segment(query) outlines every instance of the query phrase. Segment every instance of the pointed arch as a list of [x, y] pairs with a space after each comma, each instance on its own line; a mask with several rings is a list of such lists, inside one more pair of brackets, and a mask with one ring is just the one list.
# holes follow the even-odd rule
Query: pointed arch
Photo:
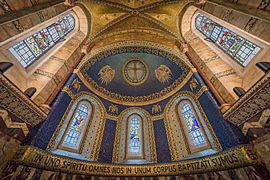
[[213, 85], [226, 104], [233, 104], [238, 98], [232, 89], [235, 87], [240, 87], [247, 90], [255, 84], [263, 75], [256, 67], [256, 63], [266, 58], [268, 62], [269, 47], [269, 43], [240, 28], [233, 25], [224, 20], [219, 18], [212, 14], [206, 12], [192, 5], [188, 7], [179, 20], [179, 30], [189, 47], [187, 54], [192, 62], [198, 67], [200, 67], [200, 71], [204, 74], [204, 78], [208, 79]]

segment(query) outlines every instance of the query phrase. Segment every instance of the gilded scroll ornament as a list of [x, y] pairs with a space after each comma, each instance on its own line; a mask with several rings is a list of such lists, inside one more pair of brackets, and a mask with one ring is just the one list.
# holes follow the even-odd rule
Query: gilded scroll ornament
[[106, 84], [106, 85], [112, 81], [115, 76], [115, 70], [114, 70], [108, 65], [107, 65], [102, 68], [100, 70], [98, 74], [99, 76], [99, 80], [100, 80], [102, 84]]
[[164, 65], [160, 65], [155, 71], [156, 78], [162, 83], [164, 83], [168, 82], [171, 77], [172, 72], [171, 71], [168, 67]]

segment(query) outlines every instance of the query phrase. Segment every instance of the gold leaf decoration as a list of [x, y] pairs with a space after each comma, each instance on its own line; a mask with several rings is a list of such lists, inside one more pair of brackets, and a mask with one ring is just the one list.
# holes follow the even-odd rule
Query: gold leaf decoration
[[160, 65], [155, 71], [156, 78], [162, 83], [164, 83], [168, 82], [171, 77], [171, 73], [172, 74], [170, 69], [166, 66], [164, 65]]
[[107, 65], [102, 68], [100, 70], [98, 74], [99, 75], [99, 79], [103, 85], [104, 82], [106, 85], [112, 81], [115, 76], [115, 70], [114, 70], [108, 65]]
[[110, 104], [109, 109], [108, 111], [113, 114], [118, 114], [118, 107], [115, 105], [111, 105]]
[[72, 83], [72, 87], [75, 89], [77, 90], [75, 91], [79, 91], [81, 86], [81, 83], [77, 80], [79, 79], [74, 79]]
[[162, 112], [161, 107], [159, 104], [156, 104], [152, 106], [152, 114]]
[[193, 77], [190, 82], [189, 86], [192, 91], [194, 91], [195, 88], [196, 90], [196, 88], [199, 84], [197, 80]]

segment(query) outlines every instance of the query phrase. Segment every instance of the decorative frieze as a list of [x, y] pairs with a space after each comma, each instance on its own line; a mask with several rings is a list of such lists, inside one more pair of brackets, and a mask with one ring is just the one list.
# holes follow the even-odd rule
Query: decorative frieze
[[0, 74], [0, 103], [1, 101], [0, 107], [13, 114], [26, 123], [32, 126], [33, 126], [43, 121], [47, 116], [35, 103], [24, 94], [16, 87], [4, 76]]
[[210, 81], [214, 84], [218, 79], [224, 77], [236, 74], [236, 72], [232, 69], [225, 71], [214, 74]]
[[83, 174], [99, 176], [116, 176], [120, 177], [151, 176], [179, 175], [194, 174], [217, 171], [243, 167], [253, 165], [257, 165], [259, 162], [256, 152], [251, 145], [243, 145], [221, 152], [209, 156], [164, 164], [158, 163], [160, 164], [135, 165], [113, 164], [106, 164], [76, 160], [61, 156], [54, 155], [36, 148], [30, 146], [21, 148], [17, 153], [11, 163], [13, 164], [24, 165], [42, 169], [73, 174]]
[[270, 73], [268, 73], [254, 86], [243, 96], [234, 104], [233, 104], [231, 108], [225, 112], [224, 117], [225, 119], [234, 124], [238, 126], [239, 126], [246, 122], [257, 114], [268, 108], [270, 105]]

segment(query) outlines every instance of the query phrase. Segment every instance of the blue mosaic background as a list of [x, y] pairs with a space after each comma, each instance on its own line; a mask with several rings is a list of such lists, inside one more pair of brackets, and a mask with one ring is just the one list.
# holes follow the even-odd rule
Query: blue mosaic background
[[22, 144], [25, 145], [32, 145], [45, 150], [52, 136], [58, 125], [68, 106], [71, 100], [71, 98], [64, 92], [60, 92], [53, 104], [51, 113], [50, 113], [48, 117], [43, 124], [41, 128], [37, 125], [36, 127], [32, 128], [28, 136]]
[[157, 120], [153, 122], [154, 126], [154, 132], [156, 148], [157, 161], [158, 163], [162, 163], [171, 162], [171, 156], [169, 147], [167, 138], [166, 131], [163, 120]]
[[112, 120], [107, 119], [105, 125], [104, 132], [101, 145], [99, 154], [98, 158], [98, 162], [107, 163], [111, 163], [112, 161], [113, 152], [114, 144], [115, 135], [117, 122]]
[[[206, 91], [198, 99], [204, 111], [220, 142], [222, 147], [224, 150], [239, 144], [248, 143], [247, 140], [239, 129], [226, 121], [224, 119], [218, 108], [218, 106], [210, 91]], [[60, 92], [53, 103], [51, 112], [46, 121], [38, 125], [34, 129], [33, 127], [25, 140], [24, 139], [23, 145], [28, 145], [30, 144], [45, 150], [52, 136], [67, 108], [71, 100], [71, 99], [66, 92]], [[163, 120], [158, 120], [154, 122], [154, 130], [158, 162], [170, 162], [171, 160], [166, 132]], [[105, 125], [104, 134], [102, 140], [101, 148], [98, 157], [98, 161], [103, 162], [111, 162], [113, 147], [113, 143], [115, 134], [116, 122], [107, 119]], [[76, 74], [72, 74], [68, 81], [66, 82], [65, 86], [69, 87], [74, 94], [81, 92], [91, 92], [82, 82], [77, 76]], [[192, 91], [189, 86], [190, 79], [186, 85], [184, 85], [180, 91], [187, 91], [196, 94], [205, 83], [197, 72], [192, 75], [194, 76], [200, 84]], [[108, 110], [110, 105], [117, 105], [119, 112], [116, 114], [106, 113], [117, 116], [124, 110], [131, 107], [119, 104], [115, 104], [100, 97], [99, 98], [108, 112]], [[162, 112], [153, 114], [151, 111], [153, 104], [145, 106], [139, 106], [153, 115], [157, 115], [163, 113], [165, 107], [171, 98], [170, 97], [158, 103], [161, 106]], [[72, 81], [76, 78], [82, 83], [79, 91], [75, 90], [71, 85]]]
[[[162, 90], [173, 83], [178, 77], [180, 77], [183, 71], [177, 64], [163, 57], [155, 55], [144, 53], [123, 53], [107, 57], [101, 60], [90, 67], [87, 71], [88, 76], [92, 78], [96, 83], [112, 92], [114, 92], [122, 95], [131, 96], [143, 96], [158, 92]], [[124, 79], [122, 73], [122, 69], [127, 59], [131, 59], [133, 58], [140, 58], [144, 60], [147, 65], [149, 70], [149, 74], [147, 80], [143, 84], [136, 86], [132, 86], [127, 83]], [[108, 65], [115, 70], [115, 76], [111, 82], [107, 86], [106, 84], [102, 84], [98, 74], [101, 68], [102, 68], [106, 65]], [[155, 75], [155, 70], [161, 65], [165, 65], [170, 68], [172, 73], [171, 77], [168, 82], [164, 83], [159, 82]]]

